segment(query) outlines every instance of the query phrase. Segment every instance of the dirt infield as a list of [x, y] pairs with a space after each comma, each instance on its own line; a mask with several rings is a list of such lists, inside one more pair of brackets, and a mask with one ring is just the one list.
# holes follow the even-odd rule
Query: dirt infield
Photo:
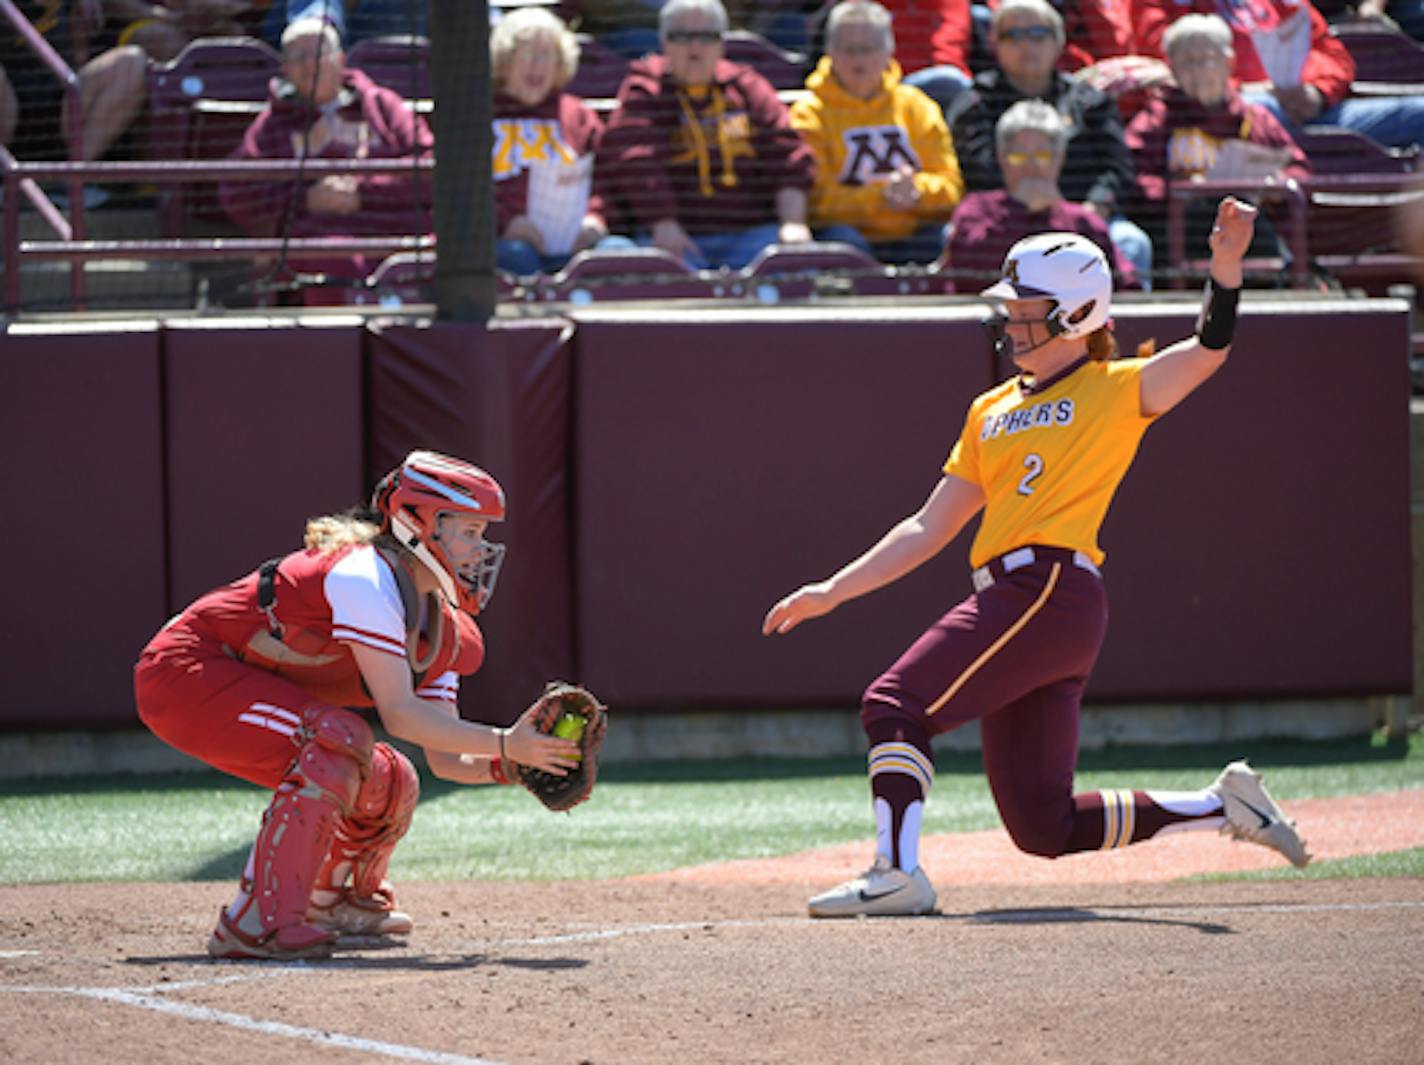
[[[201, 949], [228, 884], [23, 886], [0, 888], [0, 1060], [19, 1063], [347, 1063], [393, 1060], [448, 1063], [801, 1062], [1189, 1062], [1240, 1059], [1260, 1063], [1418, 1062], [1424, 1039], [1424, 880], [1307, 880], [1214, 884], [1172, 882], [1196, 871], [1279, 865], [1269, 853], [1212, 837], [1182, 835], [1119, 853], [1044, 862], [1018, 857], [998, 832], [926, 840], [925, 860], [941, 895], [938, 917], [818, 923], [804, 917], [805, 896], [865, 864], [865, 846], [599, 883], [411, 883], [401, 893], [419, 926], [406, 946], [344, 950], [331, 961], [306, 965], [211, 963]], [[1320, 857], [1424, 845], [1424, 791], [1291, 805]]]

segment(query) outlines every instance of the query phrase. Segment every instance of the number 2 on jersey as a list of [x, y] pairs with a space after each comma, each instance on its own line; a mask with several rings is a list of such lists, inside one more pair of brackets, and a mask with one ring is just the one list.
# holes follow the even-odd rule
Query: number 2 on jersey
[[1033, 482], [1042, 473], [1044, 466], [1041, 456], [1037, 453], [1030, 453], [1025, 458], [1023, 464], [1027, 471], [1019, 483], [1017, 491], [1022, 495], [1027, 496], [1031, 495], [1034, 490]]

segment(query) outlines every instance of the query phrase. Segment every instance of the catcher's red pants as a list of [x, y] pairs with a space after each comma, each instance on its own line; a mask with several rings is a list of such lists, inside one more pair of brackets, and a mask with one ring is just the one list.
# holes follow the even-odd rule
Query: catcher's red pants
[[[135, 669], [135, 689], [139, 717], [163, 741], [218, 769], [268, 789], [277, 788], [297, 754], [303, 710], [326, 705], [299, 686], [279, 676], [242, 663], [220, 652], [197, 648], [145, 651]], [[360, 716], [346, 710], [327, 707], [327, 713]]]
[[985, 566], [993, 582], [966, 598], [922, 635], [865, 693], [861, 720], [866, 727], [907, 722], [931, 736], [977, 719], [981, 722], [983, 763], [999, 812], [1014, 842], [1026, 852], [1048, 856], [1100, 847], [1104, 838], [1101, 804], [1096, 792], [1075, 803], [1073, 787], [1082, 694], [1105, 635], [1108, 612], [1103, 582], [1086, 557], [1064, 549], [1033, 547], [1032, 560], [1009, 571], [1003, 560], [1021, 561], [1025, 556], [1013, 551]]

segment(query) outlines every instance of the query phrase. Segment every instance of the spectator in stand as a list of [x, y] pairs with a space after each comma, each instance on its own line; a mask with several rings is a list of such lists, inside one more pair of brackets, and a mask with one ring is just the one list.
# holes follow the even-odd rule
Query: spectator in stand
[[1141, 288], [1140, 281], [1131, 262], [1112, 244], [1106, 223], [1094, 210], [1065, 198], [1058, 185], [1070, 137], [1063, 118], [1053, 106], [1039, 99], [1023, 99], [1009, 107], [995, 125], [996, 158], [1004, 178], [1004, 188], [972, 192], [965, 197], [955, 212], [940, 268], [964, 291], [979, 292], [987, 279], [1000, 277], [1008, 250], [1022, 238], [1049, 231], [1078, 233], [1094, 241], [1103, 251], [1112, 270], [1115, 288]]
[[1063, 0], [1057, 6], [1064, 19], [1066, 43], [1058, 64], [1059, 70], [1074, 74], [1106, 94], [1119, 100], [1119, 110], [1126, 118], [1137, 112], [1150, 94], [1170, 82], [1170, 71], [1161, 59], [1136, 54], [1131, 0]]
[[[1166, 209], [1168, 182], [1201, 180], [1210, 177], [1260, 179], [1277, 182], [1308, 180], [1311, 170], [1305, 154], [1267, 108], [1245, 101], [1231, 84], [1230, 76], [1234, 60], [1232, 30], [1219, 16], [1191, 14], [1176, 20], [1163, 35], [1163, 46], [1177, 86], [1149, 103], [1128, 126], [1127, 139], [1133, 153], [1143, 205], [1138, 217], [1150, 228], [1159, 247], [1166, 247]], [[1217, 208], [1216, 200], [1191, 200], [1186, 213], [1186, 253], [1193, 258], [1210, 257], [1209, 240]], [[1248, 255], [1286, 257], [1286, 250], [1273, 226], [1259, 216]]]
[[827, 27], [827, 54], [806, 81], [811, 95], [792, 104], [791, 121], [815, 151], [817, 180], [811, 191], [810, 215], [818, 239], [842, 240], [859, 245], [886, 262], [931, 262], [943, 246], [943, 227], [963, 193], [963, 182], [940, 109], [922, 92], [901, 83], [890, 13], [874, 0], [844, 0], [831, 11]]
[[[1343, 44], [1329, 34], [1329, 26], [1309, 0], [1259, 0], [1249, 4], [1215, 0], [1136, 0], [1135, 23], [1139, 52], [1161, 56], [1163, 35], [1170, 24], [1187, 13], [1219, 14], [1233, 30], [1235, 63], [1232, 74], [1248, 101], [1265, 105], [1292, 132], [1311, 125], [1342, 127], [1368, 136], [1383, 145], [1405, 148], [1424, 142], [1424, 96], [1348, 97], [1356, 65]], [[1291, 47], [1308, 33], [1310, 39], [1301, 56]]]
[[806, 220], [807, 191], [814, 181], [813, 151], [789, 123], [787, 112], [771, 85], [753, 69], [724, 60], [722, 42], [729, 21], [720, 0], [670, 0], [661, 11], [660, 31], [664, 52], [632, 63], [602, 141], [597, 167], [607, 167], [610, 186], [639, 229], [639, 242], [661, 248], [696, 266], [742, 267], [767, 245], [806, 243], [812, 239]]
[[521, 8], [502, 18], [490, 34], [491, 76], [495, 87], [493, 169], [495, 183], [499, 268], [520, 275], [555, 272], [576, 252], [591, 247], [633, 246], [627, 238], [609, 235], [601, 198], [593, 189], [593, 158], [602, 129], [600, 120], [577, 96], [561, 91], [577, 70], [580, 47], [561, 19], [541, 8]]
[[903, 83], [927, 93], [947, 115], [955, 98], [969, 86], [972, 80], [969, 63], [972, 44], [972, 24], [969, 0], [884, 0], [884, 5], [891, 13], [897, 46], [896, 57], [903, 73]]
[[[358, 69], [347, 67], [336, 29], [324, 19], [310, 18], [291, 23], [282, 35], [282, 78], [274, 80], [269, 101], [247, 131], [232, 159], [323, 159], [420, 158], [430, 152], [434, 142], [425, 121], [396, 93], [377, 85]], [[343, 174], [312, 178], [224, 182], [218, 191], [223, 208], [236, 224], [253, 236], [311, 236], [428, 234], [432, 228], [432, 187], [429, 173], [416, 172], [373, 175]], [[362, 255], [321, 263], [321, 269], [334, 277], [363, 278], [372, 266]]]
[[48, 0], [18, 0], [17, 6], [38, 32], [78, 75], [82, 118], [66, 105], [64, 85], [8, 20], [0, 24], [0, 142], [19, 158], [35, 161], [68, 158], [71, 138], [78, 139], [80, 159], [88, 162], [103, 157], [143, 110], [146, 99], [147, 60], [141, 48], [130, 45], [111, 47], [94, 54], [104, 18], [102, 5], [78, 4]]
[[1064, 20], [1046, 0], [1002, 0], [992, 16], [991, 35], [997, 66], [975, 76], [972, 90], [959, 96], [950, 120], [953, 142], [968, 189], [976, 192], [1004, 186], [996, 151], [996, 124], [1009, 107], [1023, 99], [1040, 99], [1054, 106], [1066, 121], [1070, 133], [1060, 183], [1064, 195], [1098, 213], [1107, 222], [1113, 242], [1133, 264], [1145, 288], [1150, 284], [1153, 246], [1145, 231], [1121, 214], [1122, 203], [1135, 195], [1132, 161], [1125, 142], [1123, 123], [1114, 100], [1094, 88], [1055, 69], [1065, 44]]

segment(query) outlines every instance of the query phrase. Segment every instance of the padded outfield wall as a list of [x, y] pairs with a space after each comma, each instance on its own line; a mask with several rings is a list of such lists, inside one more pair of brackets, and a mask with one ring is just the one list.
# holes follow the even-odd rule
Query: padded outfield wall
[[[967, 534], [913, 577], [776, 641], [758, 635], [764, 609], [796, 583], [826, 575], [924, 500], [959, 429], [968, 399], [994, 381], [997, 369], [973, 305], [878, 308], [596, 310], [490, 327], [381, 325], [350, 318], [9, 326], [0, 337], [0, 441], [4, 448], [5, 639], [0, 642], [0, 729], [121, 726], [135, 722], [128, 672], [144, 640], [191, 597], [297, 545], [307, 516], [352, 505], [411, 446], [431, 446], [482, 461], [503, 480], [511, 500], [508, 565], [485, 621], [491, 664], [464, 686], [465, 715], [507, 722], [548, 676], [576, 676], [620, 708], [852, 706], [873, 674], [967, 590]], [[1103, 531], [1113, 622], [1089, 696], [1097, 700], [1293, 699], [1407, 693], [1411, 685], [1407, 313], [1396, 301], [1249, 302], [1229, 367], [1150, 432]], [[1121, 307], [1117, 325], [1125, 346], [1186, 335], [1193, 322], [1188, 303]]]

